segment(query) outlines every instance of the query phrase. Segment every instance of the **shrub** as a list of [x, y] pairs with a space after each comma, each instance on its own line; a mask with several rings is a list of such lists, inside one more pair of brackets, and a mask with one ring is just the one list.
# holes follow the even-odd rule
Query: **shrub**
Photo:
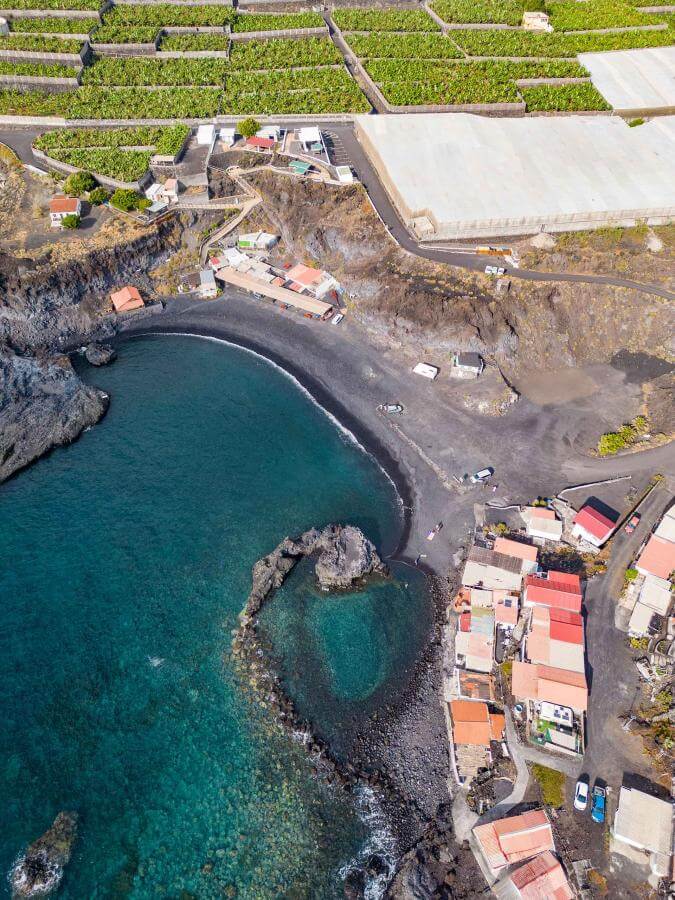
[[90, 172], [84, 171], [70, 174], [66, 180], [64, 186], [65, 193], [71, 196], [79, 197], [95, 188], [97, 184], [96, 180]]
[[145, 199], [135, 191], [131, 189], [117, 189], [113, 194], [111, 198], [111, 204], [122, 211], [130, 211], [142, 208], [146, 208], [149, 203], [145, 206], [141, 206], [141, 202]]
[[633, 421], [622, 426], [618, 431], [606, 433], [601, 436], [599, 440], [597, 450], [600, 456], [605, 456], [614, 454], [634, 443], [638, 437], [646, 432], [648, 425], [647, 419], [643, 416], [637, 416]]
[[561, 807], [564, 803], [564, 795], [565, 775], [562, 773], [539, 764], [532, 765], [532, 773], [540, 788], [542, 797], [544, 803], [556, 809]]
[[248, 117], [240, 122], [237, 127], [237, 131], [245, 138], [247, 139], [254, 136], [260, 128], [259, 122], [254, 117]]
[[90, 191], [88, 199], [92, 205], [98, 206], [106, 202], [110, 198], [110, 193], [103, 187], [99, 186]]
[[78, 228], [81, 220], [79, 215], [75, 214], [68, 214], [62, 218], [61, 223], [64, 228], [71, 229], [73, 230]]
[[625, 582], [628, 583], [635, 581], [639, 574], [636, 568], [628, 568], [625, 573], [624, 578]]
[[648, 637], [641, 637], [639, 638], [630, 638], [629, 643], [631, 648], [637, 650], [643, 651], [648, 649], [649, 641]]

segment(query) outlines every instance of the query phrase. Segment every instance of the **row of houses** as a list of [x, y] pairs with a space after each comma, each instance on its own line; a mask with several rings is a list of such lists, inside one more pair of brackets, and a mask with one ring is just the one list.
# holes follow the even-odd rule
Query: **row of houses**
[[672, 583], [675, 572], [675, 506], [672, 506], [664, 515], [653, 532], [648, 538], [640, 550], [634, 564], [637, 576], [629, 588], [636, 600], [628, 626], [629, 634], [633, 636], [656, 635], [661, 631], [663, 622], [671, 613], [673, 602]]

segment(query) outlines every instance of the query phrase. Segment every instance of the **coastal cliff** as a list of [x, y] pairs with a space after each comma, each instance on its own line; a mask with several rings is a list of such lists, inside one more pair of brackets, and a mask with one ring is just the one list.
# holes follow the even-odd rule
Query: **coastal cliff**
[[67, 356], [22, 357], [8, 350], [0, 350], [0, 481], [4, 480], [54, 447], [70, 443], [86, 428], [96, 423], [106, 412], [109, 400], [107, 394], [84, 384], [76, 375]]

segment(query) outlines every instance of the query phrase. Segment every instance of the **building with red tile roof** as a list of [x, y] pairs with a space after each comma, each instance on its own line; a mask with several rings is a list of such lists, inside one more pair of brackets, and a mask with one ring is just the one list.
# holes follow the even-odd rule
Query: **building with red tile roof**
[[494, 548], [495, 551], [521, 560], [521, 572], [526, 573], [533, 572], [537, 566], [538, 549], [533, 545], [502, 537], [498, 537], [495, 541]]
[[644, 575], [650, 575], [667, 580], [675, 570], [675, 544], [656, 535], [652, 535], [640, 555], [636, 563], [637, 571]]
[[118, 312], [124, 312], [143, 307], [144, 303], [137, 288], [133, 286], [125, 286], [118, 291], [111, 293], [110, 297], [115, 311]]
[[246, 140], [245, 148], [249, 149], [253, 149], [257, 151], [274, 149], [277, 142], [272, 138], [253, 136]]
[[588, 701], [588, 690], [584, 673], [543, 664], [536, 664], [514, 660], [512, 671], [512, 694], [517, 700], [534, 701], [545, 701], [562, 706], [567, 706], [579, 713], [587, 710]]
[[506, 880], [516, 892], [507, 895], [524, 900], [572, 900], [574, 895], [561, 864], [548, 850], [513, 871]]
[[52, 227], [62, 227], [63, 218], [68, 215], [81, 215], [81, 201], [77, 198], [62, 196], [56, 196], [49, 201], [50, 222]]
[[581, 585], [579, 577], [571, 574], [554, 571], [549, 571], [546, 576], [527, 575], [523, 600], [526, 607], [543, 606], [580, 613], [582, 604]]
[[468, 700], [452, 700], [449, 705], [453, 729], [453, 739], [455, 744], [476, 745], [489, 747], [492, 740], [498, 741], [502, 739], [505, 725], [505, 718], [503, 714], [490, 712], [486, 703]]
[[545, 812], [541, 810], [536, 810], [519, 815], [512, 816], [474, 827], [473, 832], [482, 854], [492, 871], [499, 871], [508, 865], [527, 860], [540, 854], [555, 849], [551, 826]]
[[587, 503], [577, 514], [573, 520], [572, 535], [584, 540], [597, 547], [601, 547], [610, 536], [616, 527], [616, 523]]

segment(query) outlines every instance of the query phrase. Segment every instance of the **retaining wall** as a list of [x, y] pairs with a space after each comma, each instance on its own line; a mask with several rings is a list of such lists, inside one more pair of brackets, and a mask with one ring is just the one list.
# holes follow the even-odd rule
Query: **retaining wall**
[[48, 93], [61, 93], [76, 90], [79, 86], [79, 78], [53, 77], [20, 75], [0, 74], [0, 86], [6, 88], [18, 91], [28, 91], [40, 89]]
[[146, 55], [153, 56], [156, 54], [161, 35], [161, 30], [157, 35], [153, 43], [91, 43], [91, 47], [92, 51], [101, 55], [118, 56], [141, 56]]
[[46, 17], [75, 19], [80, 18], [84, 19], [89, 18], [100, 21], [100, 16], [97, 11], [87, 10], [61, 10], [55, 9], [51, 10], [15, 9], [0, 9], [0, 17], [7, 19], [34, 18], [38, 19]]
[[319, 26], [312, 28], [283, 29], [272, 31], [236, 32], [231, 32], [231, 40], [234, 42], [243, 42], [255, 40], [261, 40], [281, 38], [294, 38], [323, 37], [328, 36], [328, 30], [327, 26]]
[[218, 59], [229, 59], [230, 54], [227, 50], [217, 51], [211, 51], [207, 50], [199, 51], [164, 51], [158, 50], [153, 56], [158, 59], [179, 59], [183, 58], [188, 59], [213, 58]]
[[70, 65], [74, 67], [80, 67], [83, 63], [86, 57], [81, 50], [81, 54], [53, 53], [33, 51], [7, 50], [0, 49], [0, 60], [15, 63], [27, 63], [31, 62], [54, 63], [60, 63]]

